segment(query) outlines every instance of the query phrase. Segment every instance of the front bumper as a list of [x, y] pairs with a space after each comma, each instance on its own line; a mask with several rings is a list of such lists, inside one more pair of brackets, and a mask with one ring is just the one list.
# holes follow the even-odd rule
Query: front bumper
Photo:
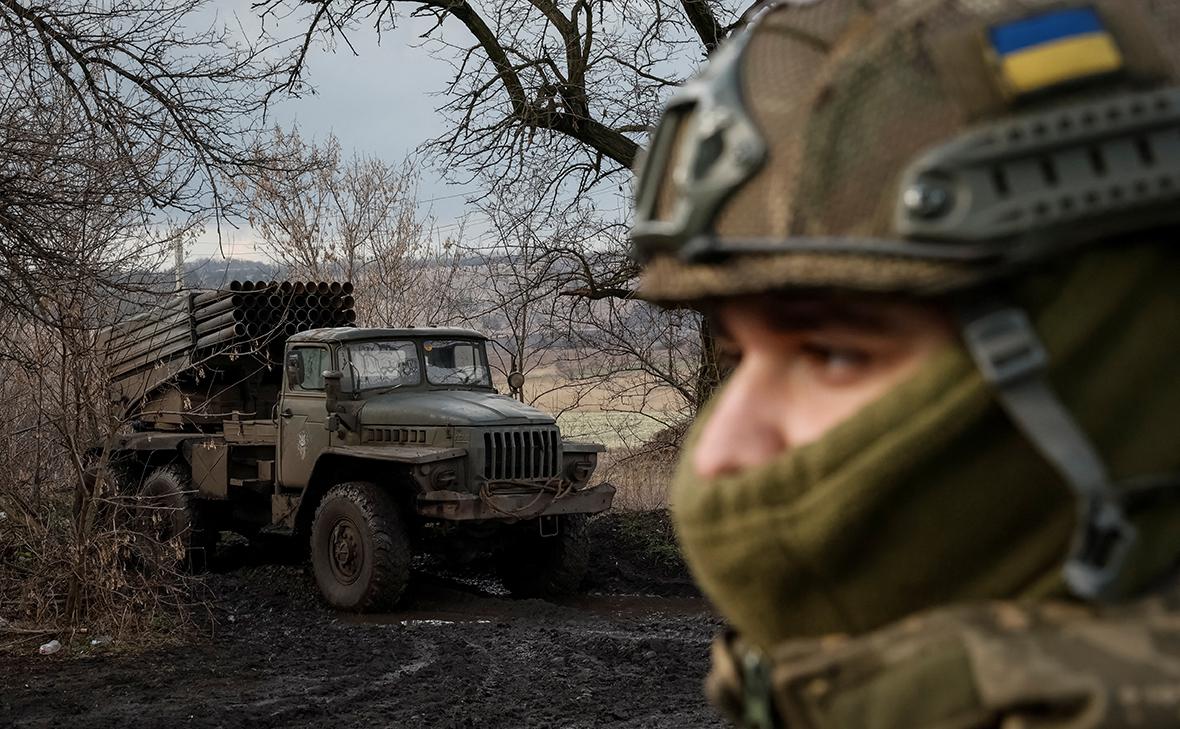
[[549, 515], [598, 513], [610, 508], [616, 488], [605, 482], [569, 491], [559, 496], [539, 488], [535, 489], [520, 488], [509, 491], [503, 490], [485, 495], [443, 490], [433, 491], [420, 495], [417, 500], [417, 512], [424, 517], [455, 521], [490, 520], [517, 520]]

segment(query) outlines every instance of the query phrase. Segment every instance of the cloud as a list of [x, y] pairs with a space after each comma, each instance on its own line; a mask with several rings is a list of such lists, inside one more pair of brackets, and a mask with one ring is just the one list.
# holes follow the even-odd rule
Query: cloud
[[[395, 30], [378, 35], [371, 27], [359, 27], [348, 35], [349, 44], [337, 39], [330, 49], [325, 41], [314, 43], [308, 54], [305, 79], [316, 92], [297, 98], [282, 98], [272, 105], [271, 121], [287, 128], [297, 124], [305, 138], [320, 139], [335, 133], [345, 151], [376, 156], [395, 164], [441, 131], [441, 117], [434, 109], [441, 99], [431, 95], [445, 88], [451, 70], [445, 62], [430, 57], [419, 36], [434, 24], [424, 19], [403, 18]], [[453, 224], [464, 212], [463, 190], [447, 184], [438, 170], [425, 169], [418, 193], [441, 224]], [[214, 0], [194, 23], [226, 25], [248, 35], [256, 35], [261, 26], [253, 11], [239, 0]], [[295, 4], [295, 11], [284, 17], [267, 18], [267, 29], [278, 35], [296, 37], [302, 32], [305, 9]], [[252, 256], [253, 234], [247, 229], [234, 233], [234, 246], [225, 246], [225, 254]], [[202, 255], [218, 255], [216, 236], [202, 235], [195, 249]]]

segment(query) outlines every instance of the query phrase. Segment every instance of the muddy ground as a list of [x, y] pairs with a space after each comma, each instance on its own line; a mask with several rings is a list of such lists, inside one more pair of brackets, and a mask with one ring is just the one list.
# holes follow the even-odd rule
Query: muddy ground
[[0, 656], [0, 727], [30, 727], [350, 727], [724, 727], [704, 701], [699, 688], [707, 667], [708, 642], [720, 625], [694, 591], [664, 538], [668, 526], [658, 517], [611, 517], [594, 522], [595, 557], [584, 595], [559, 603], [508, 599], [494, 580], [479, 580], [424, 561], [417, 572], [407, 604], [396, 614], [356, 617], [331, 612], [318, 603], [308, 571], [300, 565], [260, 564], [255, 552], [225, 559], [219, 573], [206, 577], [217, 625], [184, 647], [131, 655], [51, 656]]

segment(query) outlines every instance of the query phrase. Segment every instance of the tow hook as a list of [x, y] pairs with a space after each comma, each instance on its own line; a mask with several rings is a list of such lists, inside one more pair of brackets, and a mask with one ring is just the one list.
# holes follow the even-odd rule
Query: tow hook
[[559, 531], [559, 523], [557, 515], [547, 515], [539, 517], [539, 529], [541, 537], [553, 537], [558, 535]]

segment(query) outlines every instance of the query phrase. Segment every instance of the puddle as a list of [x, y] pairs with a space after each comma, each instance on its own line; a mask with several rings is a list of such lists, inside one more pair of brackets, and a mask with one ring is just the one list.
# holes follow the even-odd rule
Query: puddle
[[656, 615], [677, 616], [693, 616], [710, 614], [711, 610], [707, 601], [702, 598], [649, 596], [641, 595], [580, 595], [557, 601], [557, 604], [608, 617], [625, 618], [643, 617]]

